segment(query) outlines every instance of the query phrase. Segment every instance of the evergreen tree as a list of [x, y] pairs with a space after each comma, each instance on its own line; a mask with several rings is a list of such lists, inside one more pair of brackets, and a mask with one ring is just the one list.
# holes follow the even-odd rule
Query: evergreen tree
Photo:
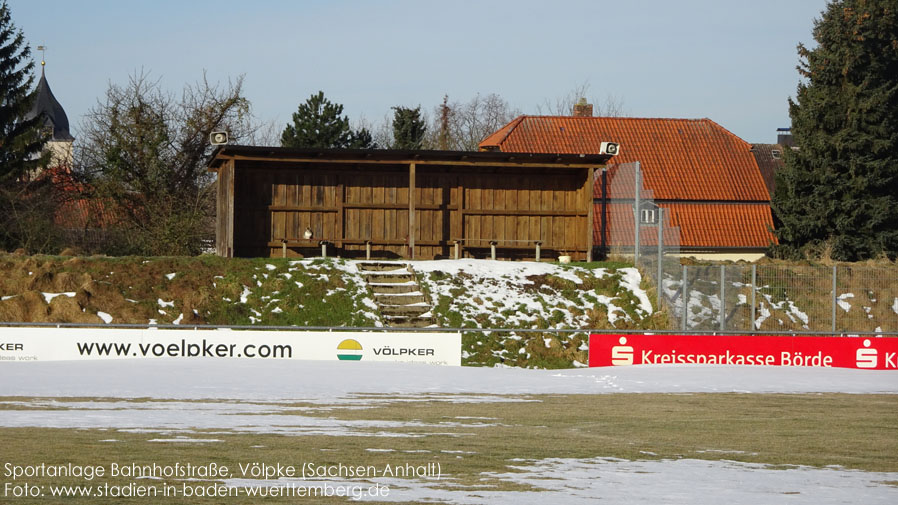
[[425, 122], [421, 117], [420, 110], [420, 106], [413, 109], [399, 106], [393, 107], [394, 113], [394, 117], [392, 125], [394, 142], [391, 148], [395, 149], [416, 150], [421, 149], [425, 138], [426, 129]]
[[304, 103], [299, 105], [298, 110], [293, 115], [293, 124], [288, 124], [282, 134], [281, 143], [283, 147], [302, 148], [372, 148], [376, 147], [369, 131], [365, 127], [356, 132], [351, 129], [348, 117], [342, 116], [343, 110], [343, 104], [335, 104], [326, 99], [323, 92], [319, 90], [319, 94], [312, 94]]
[[798, 45], [800, 60], [799, 72], [806, 80], [799, 84], [795, 101], [789, 101], [792, 130], [798, 150], [786, 150], [785, 166], [777, 175], [776, 188], [772, 203], [778, 223], [777, 236], [781, 244], [772, 251], [775, 255], [789, 257], [805, 256], [810, 250], [829, 248], [832, 259], [850, 261], [885, 255], [894, 259], [898, 253], [898, 220], [894, 217], [898, 204], [898, 10], [894, 0], [841, 0], [830, 3], [820, 19], [815, 21], [814, 37], [819, 46], [813, 49]]
[[5, 0], [0, 6], [0, 98], [0, 159], [0, 187], [5, 187], [47, 162], [47, 157], [41, 155], [47, 136], [42, 130], [43, 118], [39, 117], [24, 119], [32, 106], [34, 97], [32, 92], [34, 63], [30, 58], [30, 49], [25, 42], [24, 36], [21, 30], [17, 30], [11, 19], [10, 11]]

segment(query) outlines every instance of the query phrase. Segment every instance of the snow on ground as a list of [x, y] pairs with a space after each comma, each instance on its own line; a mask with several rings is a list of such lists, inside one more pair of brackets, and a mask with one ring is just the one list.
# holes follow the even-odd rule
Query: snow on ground
[[[350, 420], [302, 415], [305, 409], [368, 408], [382, 402], [411, 401], [460, 402], [534, 401], [528, 395], [548, 393], [690, 393], [715, 392], [792, 393], [838, 392], [898, 394], [898, 372], [812, 368], [661, 365], [563, 370], [535, 370], [508, 368], [433, 367], [415, 364], [270, 360], [138, 360], [2, 363], [0, 377], [5, 396], [36, 397], [6, 400], [0, 427], [109, 428], [132, 433], [148, 433], [151, 441], [162, 443], [222, 443], [221, 431], [299, 435], [419, 437], [442, 428], [463, 426], [469, 435], [497, 421], [490, 418], [457, 418], [433, 425], [419, 421]], [[463, 487], [448, 475], [439, 480], [378, 478], [373, 481], [390, 487], [390, 495], [375, 498], [382, 501], [478, 504], [609, 503], [729, 503], [739, 505], [761, 503], [815, 504], [863, 502], [869, 504], [898, 503], [898, 473], [862, 472], [840, 468], [776, 467], [753, 463], [689, 459], [633, 461], [599, 457], [586, 459], [551, 459], [513, 462], [506, 472], [484, 476], [534, 487], [536, 491], [500, 491]], [[227, 479], [224, 485], [236, 487], [372, 485], [365, 481], [312, 481]], [[478, 458], [478, 454], [457, 454], [458, 458]]]
[[[612, 270], [601, 268], [591, 269], [575, 266], [563, 266], [556, 263], [523, 261], [519, 262], [464, 259], [458, 260], [416, 261], [411, 264], [416, 271], [423, 274], [423, 282], [432, 294], [432, 302], [436, 304], [442, 299], [448, 299], [450, 311], [460, 315], [465, 325], [522, 328], [539, 327], [540, 321], [551, 321], [554, 327], [578, 328], [590, 325], [589, 314], [581, 310], [604, 305], [608, 320], [612, 324], [619, 319], [632, 319], [623, 307], [629, 307], [641, 316], [652, 315], [653, 309], [646, 292], [639, 286], [643, 278], [635, 267]], [[613, 297], [588, 289], [568, 290], [554, 284], [543, 284], [537, 288], [534, 278], [544, 276], [579, 285], [591, 277], [602, 279], [609, 276], [617, 277], [618, 285]], [[579, 316], [567, 309], [578, 309]]]
[[898, 372], [808, 367], [755, 367], [688, 365], [663, 365], [553, 370], [537, 370], [513, 368], [444, 367], [396, 363], [333, 362], [284, 360], [172, 359], [102, 361], [104, 360], [61, 362], [13, 362], [0, 365], [0, 380], [6, 396], [139, 398], [176, 399], [309, 400], [339, 398], [358, 393], [403, 394], [425, 394], [429, 393], [510, 395], [551, 394], [731, 392], [762, 393], [807, 393], [826, 392], [898, 394]]
[[41, 293], [45, 300], [47, 304], [51, 303], [52, 299], [58, 296], [65, 296], [71, 298], [76, 296], [75, 292], [51, 293], [42, 292]]
[[[678, 503], [777, 504], [782, 503], [811, 505], [837, 503], [893, 504], [898, 497], [898, 488], [882, 483], [894, 479], [897, 474], [850, 471], [834, 468], [795, 467], [788, 470], [775, 469], [766, 465], [728, 461], [710, 461], [690, 459], [650, 461], [630, 461], [613, 458], [551, 459], [533, 462], [522, 462], [513, 472], [489, 475], [507, 481], [541, 488], [541, 492], [447, 489], [446, 481], [428, 480], [379, 479], [391, 488], [390, 496], [376, 500], [401, 502], [416, 501], [479, 505], [507, 504], [522, 505], [612, 503], [641, 504]], [[235, 480], [225, 482], [231, 486], [245, 486], [251, 482]], [[376, 499], [364, 497], [362, 501]]]

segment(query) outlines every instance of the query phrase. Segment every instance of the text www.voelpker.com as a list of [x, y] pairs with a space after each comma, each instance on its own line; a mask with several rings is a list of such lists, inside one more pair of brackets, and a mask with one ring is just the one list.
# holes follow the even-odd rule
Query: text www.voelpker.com
[[261, 344], [235, 344], [208, 342], [204, 339], [199, 343], [189, 343], [183, 339], [179, 342], [165, 343], [114, 343], [80, 342], [76, 343], [79, 353], [83, 356], [152, 357], [185, 357], [254, 358], [292, 358], [292, 346], [280, 344], [275, 345]]

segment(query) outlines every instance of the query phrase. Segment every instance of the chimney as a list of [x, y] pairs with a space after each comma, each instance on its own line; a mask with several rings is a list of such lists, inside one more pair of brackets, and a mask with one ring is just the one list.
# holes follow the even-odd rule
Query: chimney
[[593, 117], [593, 104], [588, 104], [586, 98], [581, 98], [578, 103], [573, 106], [572, 115], [574, 117]]
[[777, 144], [786, 147], [794, 147], [794, 141], [791, 132], [791, 127], [785, 128], [777, 128]]

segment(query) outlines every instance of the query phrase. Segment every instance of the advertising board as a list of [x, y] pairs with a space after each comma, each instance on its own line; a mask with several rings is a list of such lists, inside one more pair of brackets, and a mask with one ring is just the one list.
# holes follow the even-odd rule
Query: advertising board
[[640, 365], [676, 364], [701, 364], [767, 366], [830, 367], [885, 370], [898, 368], [898, 338], [866, 336], [856, 337], [786, 336], [674, 335], [647, 335], [635, 334], [627, 335], [591, 334], [589, 345], [589, 367]]
[[278, 359], [317, 360], [414, 362], [438, 365], [461, 366], [461, 337], [459, 333], [416, 332], [333, 332], [252, 330], [242, 331], [219, 330], [55, 328], [14, 327], [0, 329], [0, 364], [12, 361], [43, 361], [178, 358]]

